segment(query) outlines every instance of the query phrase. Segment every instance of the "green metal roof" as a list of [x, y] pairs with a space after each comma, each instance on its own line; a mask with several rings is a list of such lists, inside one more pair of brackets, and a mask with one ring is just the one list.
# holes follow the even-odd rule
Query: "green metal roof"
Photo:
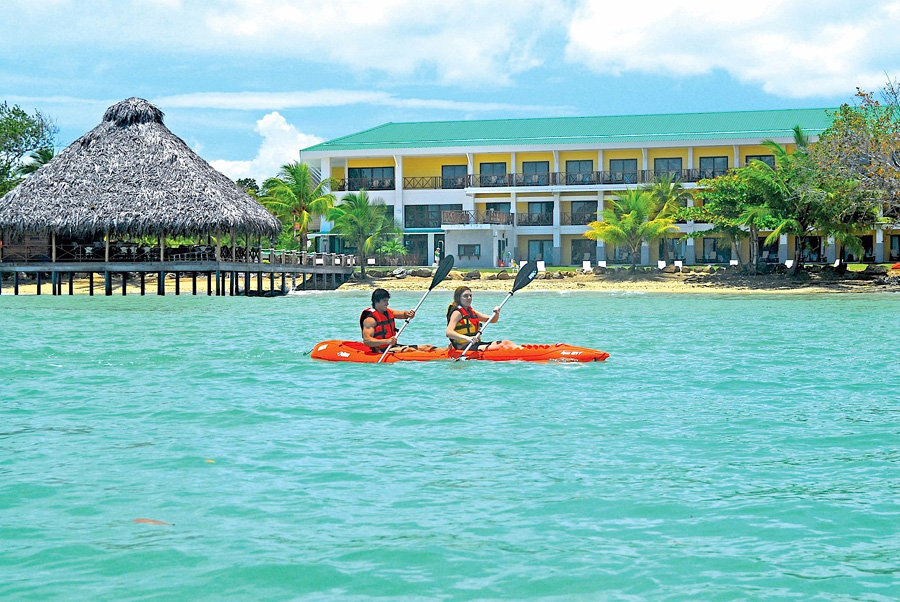
[[599, 144], [694, 140], [762, 139], [792, 137], [792, 128], [799, 124], [808, 135], [819, 135], [830, 123], [829, 109], [787, 109], [781, 110], [692, 113], [644, 115], [489, 120], [390, 123], [315, 145], [303, 150], [320, 152], [364, 150], [490, 146]]

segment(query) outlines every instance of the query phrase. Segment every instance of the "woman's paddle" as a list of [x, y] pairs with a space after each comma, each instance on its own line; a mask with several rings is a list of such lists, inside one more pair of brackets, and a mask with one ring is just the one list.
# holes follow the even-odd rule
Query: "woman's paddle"
[[[455, 260], [454, 255], [446, 255], [439, 263], [433, 276], [432, 282], [429, 288], [415, 307], [413, 311], [417, 311], [433, 288], [445, 279], [453, 267]], [[398, 338], [405, 328], [410, 322], [412, 318], [407, 318], [395, 336]], [[382, 363], [390, 349], [390, 345], [384, 352], [377, 363]]]
[[[517, 275], [512, 289], [488, 321], [481, 326], [475, 337], [480, 340], [482, 334], [487, 326], [507, 301], [512, 297], [514, 293], [532, 282], [538, 273], [537, 264], [530, 262], [521, 267]], [[474, 343], [474, 341], [468, 344], [461, 354], [455, 361], [462, 360]]]

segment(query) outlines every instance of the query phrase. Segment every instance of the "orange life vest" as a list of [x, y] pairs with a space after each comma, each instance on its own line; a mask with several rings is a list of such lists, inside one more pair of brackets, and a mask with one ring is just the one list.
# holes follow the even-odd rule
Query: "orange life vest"
[[448, 325], [454, 311], [459, 311], [462, 317], [455, 327], [455, 331], [467, 336], [473, 336], [478, 333], [480, 323], [476, 313], [471, 307], [467, 308], [451, 304], [448, 308], [447, 317]]
[[[360, 327], [363, 328], [364, 321], [368, 318], [374, 319], [376, 323], [373, 335], [374, 339], [389, 339], [397, 333], [395, 322], [394, 313], [389, 307], [386, 311], [387, 315], [383, 314], [372, 308], [367, 308], [360, 314]], [[382, 351], [387, 347], [385, 346], [376, 349]]]

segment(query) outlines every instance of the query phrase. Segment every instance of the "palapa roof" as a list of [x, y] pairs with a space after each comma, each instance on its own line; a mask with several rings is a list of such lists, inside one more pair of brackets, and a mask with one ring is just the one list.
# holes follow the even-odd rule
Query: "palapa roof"
[[128, 98], [108, 108], [101, 124], [77, 140], [15, 188], [0, 199], [0, 229], [18, 232], [36, 232], [49, 231], [73, 237], [107, 233], [117, 235], [192, 235], [216, 232], [264, 235], [277, 235], [282, 229], [280, 221], [227, 177], [210, 166], [163, 124], [163, 112], [144, 99]]

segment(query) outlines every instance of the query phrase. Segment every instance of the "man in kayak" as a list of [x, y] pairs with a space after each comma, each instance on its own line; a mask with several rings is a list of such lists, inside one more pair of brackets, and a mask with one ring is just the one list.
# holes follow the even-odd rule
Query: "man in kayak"
[[446, 335], [449, 339], [451, 347], [458, 350], [463, 350], [472, 342], [471, 351], [481, 351], [503, 349], [516, 349], [520, 347], [510, 340], [482, 342], [478, 333], [480, 326], [480, 322], [497, 322], [499, 318], [499, 308], [494, 308], [492, 317], [472, 309], [472, 290], [466, 286], [462, 286], [455, 289], [453, 302], [448, 306]]
[[372, 294], [372, 307], [363, 310], [360, 316], [360, 324], [363, 342], [374, 351], [383, 353], [387, 349], [393, 352], [411, 349], [431, 350], [435, 347], [431, 345], [425, 345], [397, 346], [397, 330], [394, 318], [411, 319], [415, 316], [415, 310], [401, 311], [395, 312], [388, 308], [390, 296], [388, 291], [378, 287]]

